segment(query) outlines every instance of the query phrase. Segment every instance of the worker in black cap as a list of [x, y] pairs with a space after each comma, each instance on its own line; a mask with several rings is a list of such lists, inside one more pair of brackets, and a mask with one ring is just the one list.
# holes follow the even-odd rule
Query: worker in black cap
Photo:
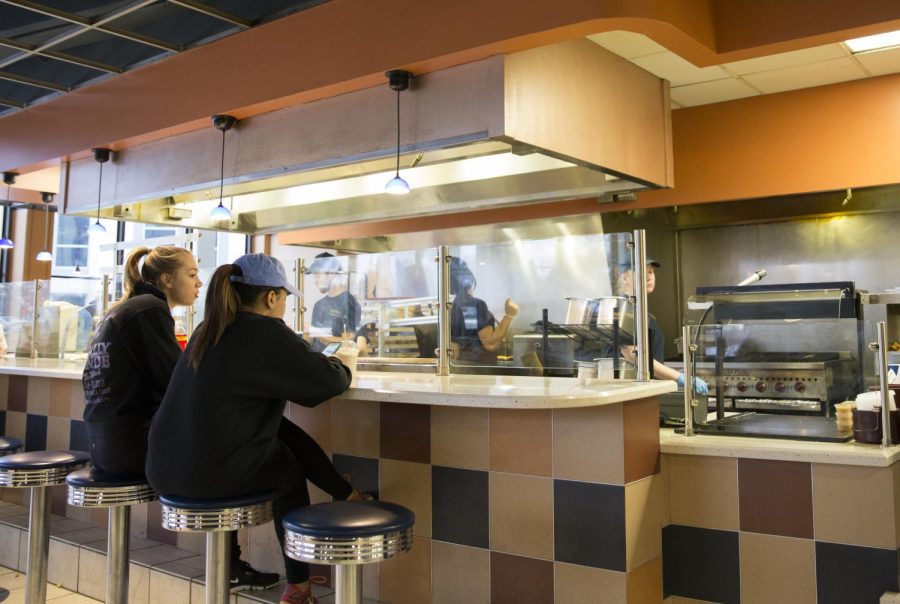
[[319, 352], [330, 342], [353, 339], [361, 321], [361, 307], [357, 300], [348, 290], [348, 276], [343, 275], [340, 260], [331, 253], [324, 252], [317, 255], [307, 272], [313, 275], [315, 286], [324, 296], [314, 304], [310, 324], [312, 328], [309, 333], [313, 337], [312, 348]]

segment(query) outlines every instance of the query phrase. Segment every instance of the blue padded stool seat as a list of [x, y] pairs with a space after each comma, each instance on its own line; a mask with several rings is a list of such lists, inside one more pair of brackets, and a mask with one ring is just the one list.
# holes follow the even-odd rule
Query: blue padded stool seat
[[23, 447], [24, 443], [19, 439], [3, 436], [5, 437], [0, 437], [0, 456], [3, 456], [19, 452]]
[[26, 571], [25, 604], [42, 604], [46, 599], [46, 581], [49, 545], [50, 492], [48, 487], [65, 483], [66, 475], [89, 464], [89, 453], [73, 451], [33, 451], [0, 456], [0, 487], [31, 488], [29, 512], [29, 538]]
[[298, 508], [288, 513], [283, 520], [285, 532], [285, 552], [288, 557], [302, 561], [335, 566], [335, 604], [358, 604], [362, 602], [362, 565], [388, 559], [410, 550], [413, 538], [412, 531], [416, 515], [410, 510], [397, 504], [380, 501], [339, 501]]

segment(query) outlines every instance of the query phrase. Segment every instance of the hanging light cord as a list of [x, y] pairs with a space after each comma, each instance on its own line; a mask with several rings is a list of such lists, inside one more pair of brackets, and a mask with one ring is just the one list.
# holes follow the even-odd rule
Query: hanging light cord
[[48, 235], [48, 229], [49, 207], [49, 202], [45, 204], [45, 241], [44, 250], [47, 251]]
[[102, 190], [102, 174], [103, 162], [100, 162], [100, 168], [98, 184], [98, 198], [97, 217], [97, 221], [99, 224], [100, 216], [101, 192]]
[[223, 203], [223, 198], [224, 176], [224, 164], [225, 142], [225, 136], [226, 132], [223, 128], [222, 133], [222, 147], [221, 156], [220, 179], [220, 205], [224, 204]]
[[400, 91], [398, 88], [397, 93], [397, 106], [396, 110], [397, 118], [397, 133], [396, 156], [396, 176], [399, 176], [400, 148]]

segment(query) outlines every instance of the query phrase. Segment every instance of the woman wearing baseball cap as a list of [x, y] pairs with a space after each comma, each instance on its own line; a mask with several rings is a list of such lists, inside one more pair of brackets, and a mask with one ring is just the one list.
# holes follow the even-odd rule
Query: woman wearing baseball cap
[[[339, 474], [319, 446], [296, 425], [282, 417], [288, 399], [311, 408], [344, 391], [350, 385], [351, 371], [336, 357], [327, 357], [314, 351], [283, 322], [287, 294], [297, 294], [278, 259], [262, 254], [249, 254], [217, 269], [209, 282], [203, 323], [198, 327], [178, 363], [161, 406], [151, 425], [146, 477], [157, 492], [168, 495], [199, 498], [229, 497], [270, 490], [277, 491], [274, 503], [275, 528], [280, 544], [284, 546], [283, 515], [293, 509], [310, 503], [306, 482], [308, 478], [338, 499], [360, 496]], [[287, 604], [311, 604], [316, 601], [310, 590], [308, 566], [284, 556], [288, 584], [280, 600]]]

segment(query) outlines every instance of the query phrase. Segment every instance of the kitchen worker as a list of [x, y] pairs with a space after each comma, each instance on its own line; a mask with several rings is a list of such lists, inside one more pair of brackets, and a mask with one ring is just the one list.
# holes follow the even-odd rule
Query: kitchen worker
[[[322, 487], [338, 499], [360, 498], [323, 453], [318, 463], [306, 459], [312, 438], [299, 438], [304, 431], [282, 417], [288, 400], [311, 408], [346, 390], [351, 380], [350, 370], [336, 356], [328, 357], [316, 352], [283, 322], [288, 293], [297, 295], [278, 259], [262, 254], [247, 254], [215, 271], [208, 287], [204, 317], [175, 368], [170, 384], [150, 429], [146, 476], [152, 487], [161, 494], [197, 498], [222, 498], [274, 490], [274, 528], [283, 550], [284, 540], [283, 517], [287, 512], [310, 503], [306, 481], [314, 475], [331, 476], [331, 486]], [[287, 583], [280, 601], [285, 604], [315, 604], [310, 588], [308, 565], [284, 556]]]
[[[669, 367], [663, 363], [665, 350], [665, 336], [663, 330], [654, 316], [648, 312], [648, 321], [649, 341], [651, 346], [654, 378], [674, 380], [680, 388], [685, 384], [685, 374]], [[629, 262], [620, 266], [617, 281], [617, 295], [634, 296], [634, 272], [632, 266]], [[655, 269], [661, 266], [658, 261], [647, 258], [646, 269], [646, 289], [648, 296], [654, 291], [656, 282]], [[708, 384], [700, 378], [694, 377], [695, 391], [699, 394], [704, 395], [708, 394]], [[637, 353], [633, 346], [623, 347], [626, 358], [630, 355], [634, 359]]]
[[513, 320], [518, 313], [518, 305], [509, 298], [505, 300], [503, 317], [498, 323], [486, 303], [473, 295], [477, 281], [471, 270], [460, 260], [458, 266], [451, 266], [451, 291], [455, 296], [450, 313], [451, 345], [455, 354], [454, 361], [461, 365], [484, 366], [493, 366], [497, 364], [497, 352]]
[[313, 338], [312, 347], [314, 351], [321, 351], [329, 342], [339, 342], [343, 340], [354, 340], [357, 329], [361, 326], [361, 307], [357, 300], [348, 290], [349, 277], [341, 274], [341, 262], [333, 254], [325, 252], [316, 256], [308, 271], [313, 276], [316, 287], [324, 296], [314, 304], [310, 324], [311, 328], [309, 332]]

